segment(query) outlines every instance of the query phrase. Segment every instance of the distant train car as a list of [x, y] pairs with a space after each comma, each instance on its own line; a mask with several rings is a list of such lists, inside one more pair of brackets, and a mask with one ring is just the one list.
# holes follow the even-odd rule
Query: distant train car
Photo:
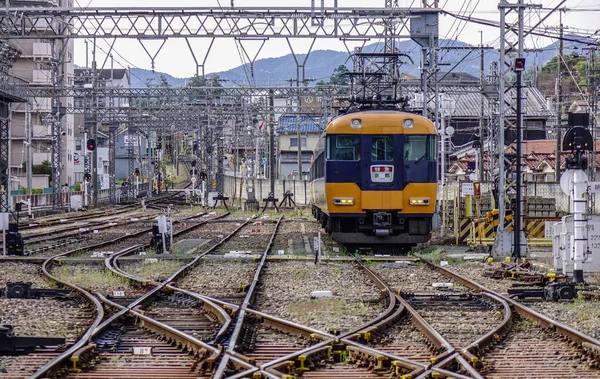
[[333, 239], [345, 245], [370, 246], [385, 244], [395, 245], [400, 248], [408, 248], [427, 241], [431, 238], [432, 220], [436, 205], [438, 168], [437, 163], [436, 140], [437, 133], [434, 124], [427, 118], [409, 113], [385, 110], [381, 111], [373, 110], [350, 113], [334, 119], [329, 125], [317, 145], [311, 170], [312, 212]]

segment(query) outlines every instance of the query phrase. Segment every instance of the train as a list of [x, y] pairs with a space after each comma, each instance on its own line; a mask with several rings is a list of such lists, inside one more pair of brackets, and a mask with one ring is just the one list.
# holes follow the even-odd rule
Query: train
[[433, 122], [426, 117], [396, 110], [363, 110], [342, 115], [331, 121], [317, 143], [310, 172], [311, 188], [311, 212], [331, 237], [340, 244], [355, 247], [393, 246], [401, 250], [408, 250], [417, 244], [427, 242], [431, 237], [432, 221], [436, 208], [438, 190], [437, 131]]

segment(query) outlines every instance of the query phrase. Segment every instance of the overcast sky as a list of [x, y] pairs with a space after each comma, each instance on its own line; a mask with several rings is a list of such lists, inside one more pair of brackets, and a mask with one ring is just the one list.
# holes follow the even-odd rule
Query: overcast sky
[[[196, 73], [196, 66], [188, 47], [183, 39], [169, 39], [155, 59], [155, 70], [165, 72], [177, 77], [190, 77]], [[499, 29], [455, 20], [452, 16], [441, 16], [440, 37], [459, 40], [474, 45], [479, 45], [479, 31], [483, 31], [483, 43], [498, 47]], [[565, 32], [581, 32], [587, 34], [593, 33], [600, 28], [600, 12], [590, 9], [600, 9], [600, 0], [568, 0], [564, 7], [574, 10], [564, 13], [563, 24], [569, 28]], [[76, 4], [83, 7], [115, 7], [124, 6], [156, 8], [163, 7], [186, 7], [213, 6], [218, 9], [219, 5], [217, 0], [128, 0], [76, 0]], [[206, 73], [224, 71], [242, 64], [241, 51], [233, 39], [216, 39], [206, 62]], [[483, 0], [439, 0], [443, 9], [455, 13], [498, 21], [497, 1]], [[114, 67], [135, 67], [151, 69], [151, 60], [137, 40], [118, 40], [115, 45], [114, 60]], [[230, 6], [231, 2], [240, 7], [268, 6], [307, 7], [311, 5], [311, 0], [220, 0], [221, 6]], [[258, 58], [278, 57], [291, 53], [285, 39], [271, 39], [266, 42]], [[340, 7], [377, 7], [385, 5], [385, 0], [337, 0]], [[333, 39], [318, 39], [312, 50], [331, 49], [341, 51], [347, 50], [341, 41]], [[75, 44], [75, 63], [85, 67], [86, 59], [86, 46], [83, 39], [76, 39]], [[203, 60], [203, 55], [209, 44], [209, 39], [198, 38], [190, 40], [199, 60]], [[296, 39], [291, 42], [296, 53], [306, 53], [310, 44], [310, 39]], [[540, 48], [552, 42], [548, 39], [536, 37], [527, 41], [527, 48]], [[105, 60], [103, 50], [108, 51], [110, 41], [98, 40], [98, 66]], [[545, 11], [527, 11], [526, 24], [533, 25], [537, 23]], [[542, 4], [546, 8], [554, 8], [561, 0], [542, 0], [538, 1], [526, 0], [526, 3]], [[245, 41], [244, 45], [250, 56], [254, 56], [260, 44], [256, 41]], [[540, 32], [545, 27], [558, 27], [558, 13], [553, 15], [540, 28]], [[158, 48], [162, 41], [145, 41], [146, 48], [152, 55]], [[420, 6], [421, 0], [399, 0], [400, 7]], [[325, 0], [326, 6], [332, 6], [334, 0]], [[90, 50], [89, 57], [91, 61], [91, 43], [87, 46]], [[110, 61], [106, 67], [110, 69]]]

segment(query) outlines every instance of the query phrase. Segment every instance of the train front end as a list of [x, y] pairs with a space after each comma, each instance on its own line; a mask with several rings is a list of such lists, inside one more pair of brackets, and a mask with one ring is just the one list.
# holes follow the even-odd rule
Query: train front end
[[431, 236], [432, 217], [435, 211], [437, 191], [437, 175], [436, 130], [433, 123], [424, 117], [408, 113], [392, 111], [367, 111], [348, 114], [333, 120], [326, 129], [325, 166], [326, 229], [337, 242], [350, 245], [366, 245], [393, 244], [408, 247], [428, 241]]

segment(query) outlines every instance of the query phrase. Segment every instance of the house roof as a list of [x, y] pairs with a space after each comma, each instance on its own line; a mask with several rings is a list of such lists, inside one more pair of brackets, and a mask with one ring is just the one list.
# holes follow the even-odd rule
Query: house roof
[[448, 82], [471, 83], [479, 83], [480, 79], [466, 72], [454, 72], [456, 71], [448, 72], [441, 71], [437, 74], [440, 81], [445, 83]]
[[[460, 84], [456, 81], [447, 81], [446, 77], [438, 86], [440, 92], [445, 97], [453, 100], [454, 105], [454, 109], [451, 115], [452, 118], [463, 118], [478, 119], [480, 116], [480, 101], [483, 96], [483, 111], [484, 117], [489, 118], [492, 113], [492, 101], [484, 96], [480, 94], [480, 88], [479, 84]], [[525, 119], [538, 118], [546, 119], [551, 117], [555, 117], [555, 113], [550, 108], [544, 96], [537, 88], [531, 87], [523, 87], [523, 110]], [[507, 116], [514, 119], [514, 112], [513, 107], [516, 97], [516, 89], [512, 88], [507, 91], [505, 96]], [[402, 92], [409, 94], [421, 94], [420, 84], [415, 81], [401, 83], [402, 88]], [[420, 108], [419, 104], [415, 108]]]
[[[556, 140], [528, 140], [523, 143], [523, 162], [528, 169], [532, 171], [543, 169], [545, 165], [549, 166], [552, 170], [555, 170], [556, 162], [555, 156]], [[451, 172], [455, 172], [459, 170], [465, 171], [468, 167], [468, 162], [474, 162], [477, 157], [473, 155], [465, 155], [452, 164]], [[570, 151], [561, 151], [560, 158], [560, 163], [561, 169], [566, 169], [566, 158], [572, 155]], [[600, 167], [600, 141], [596, 141], [596, 167]], [[511, 153], [515, 153], [515, 144], [506, 147], [505, 151]], [[484, 163], [487, 170], [487, 153], [484, 157]]]
[[278, 133], [297, 133], [298, 120], [300, 121], [301, 133], [314, 133], [319, 134], [325, 130], [327, 124], [325, 117], [317, 115], [289, 115], [285, 114], [279, 117], [279, 124], [275, 131]]
[[[109, 80], [111, 77], [111, 70], [112, 72], [112, 76], [115, 80], [119, 80], [125, 78], [127, 74], [128, 69], [103, 69], [97, 71], [98, 76], [103, 79]], [[87, 69], [75, 69], [74, 72], [76, 79], [78, 76], [91, 77], [91, 69]]]

